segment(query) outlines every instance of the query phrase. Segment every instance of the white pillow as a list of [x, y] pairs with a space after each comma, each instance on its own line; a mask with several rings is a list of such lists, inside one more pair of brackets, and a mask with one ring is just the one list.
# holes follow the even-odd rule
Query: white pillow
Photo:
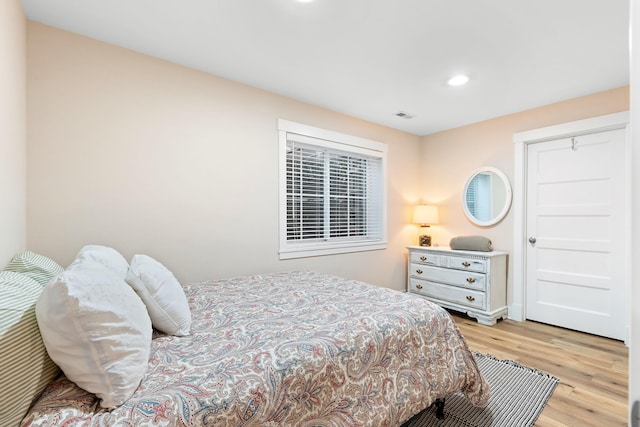
[[183, 288], [171, 272], [161, 263], [146, 255], [133, 255], [126, 280], [141, 298], [145, 304], [154, 327], [159, 330], [168, 334], [181, 336], [189, 335], [192, 321], [191, 314]]
[[116, 250], [108, 246], [96, 245], [85, 245], [76, 256], [76, 260], [73, 262], [82, 261], [94, 261], [103, 265], [117, 274], [120, 278], [124, 279], [128, 269], [128, 264], [125, 258]]
[[62, 370], [69, 380], [100, 398], [102, 407], [111, 408], [119, 406], [132, 396], [147, 371], [152, 335], [152, 326], [144, 304], [131, 288], [113, 272], [96, 262], [76, 262], [54, 278], [44, 287], [36, 305], [36, 316], [43, 340], [50, 357]]

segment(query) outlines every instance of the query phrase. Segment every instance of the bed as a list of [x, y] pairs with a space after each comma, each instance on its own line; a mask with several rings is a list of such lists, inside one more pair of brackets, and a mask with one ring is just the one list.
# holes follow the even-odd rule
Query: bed
[[96, 396], [81, 389], [62, 374], [49, 384], [22, 422], [24, 426], [399, 426], [438, 400], [460, 390], [475, 405], [482, 406], [488, 401], [489, 389], [455, 323], [445, 310], [421, 298], [401, 292], [311, 271], [292, 272], [257, 275], [185, 285], [184, 290], [192, 316], [190, 335], [184, 336], [167, 335], [154, 330], [146, 373], [132, 396], [121, 405], [112, 409], [102, 409]]

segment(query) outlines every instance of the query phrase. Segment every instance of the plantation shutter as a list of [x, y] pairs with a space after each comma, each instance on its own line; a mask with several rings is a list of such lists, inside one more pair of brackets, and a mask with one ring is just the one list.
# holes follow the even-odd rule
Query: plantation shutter
[[290, 243], [299, 242], [319, 242], [376, 240], [383, 238], [382, 221], [383, 214], [382, 197], [382, 159], [370, 150], [355, 147], [345, 150], [344, 145], [302, 135], [287, 133], [286, 152], [286, 238]]

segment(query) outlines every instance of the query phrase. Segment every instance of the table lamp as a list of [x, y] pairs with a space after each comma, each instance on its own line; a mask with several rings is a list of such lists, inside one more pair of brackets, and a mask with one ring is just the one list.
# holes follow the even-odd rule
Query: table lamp
[[428, 232], [428, 228], [432, 225], [438, 224], [439, 218], [437, 206], [431, 205], [417, 205], [414, 209], [412, 222], [420, 225], [421, 229], [419, 237], [419, 246], [431, 246], [431, 236], [427, 234]]

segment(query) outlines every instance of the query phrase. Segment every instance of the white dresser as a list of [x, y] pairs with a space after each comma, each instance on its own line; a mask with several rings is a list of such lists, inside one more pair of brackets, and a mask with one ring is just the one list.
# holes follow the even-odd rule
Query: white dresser
[[408, 246], [408, 292], [422, 296], [446, 308], [465, 313], [482, 324], [492, 326], [498, 319], [507, 317], [508, 310], [506, 305], [507, 253], [500, 251], [485, 252], [453, 250], [447, 247], [434, 247]]

